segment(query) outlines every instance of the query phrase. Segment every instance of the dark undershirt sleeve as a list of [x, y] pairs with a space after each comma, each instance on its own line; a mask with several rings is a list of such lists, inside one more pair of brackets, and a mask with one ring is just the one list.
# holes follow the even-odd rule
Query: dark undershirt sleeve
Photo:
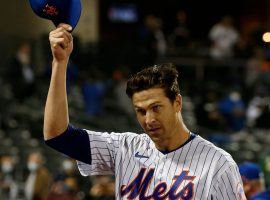
[[45, 140], [45, 143], [52, 148], [72, 158], [83, 162], [89, 164], [91, 164], [91, 155], [90, 142], [88, 134], [85, 130], [78, 128], [75, 127], [69, 124], [67, 129], [65, 132], [58, 136], [54, 138], [47, 140]]

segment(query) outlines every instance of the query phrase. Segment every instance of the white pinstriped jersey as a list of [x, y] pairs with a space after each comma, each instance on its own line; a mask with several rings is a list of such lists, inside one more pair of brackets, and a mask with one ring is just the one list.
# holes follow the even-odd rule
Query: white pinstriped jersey
[[142, 200], [151, 199], [181, 199], [185, 200], [194, 199], [201, 199], [206, 200], [217, 199], [219, 200], [224, 199], [228, 200], [245, 199], [242, 187], [242, 183], [238, 168], [235, 162], [229, 154], [223, 150], [215, 146], [210, 142], [198, 136], [180, 148], [167, 154], [164, 154], [157, 150], [154, 144], [147, 134], [124, 133], [103, 133], [88, 131], [90, 141], [92, 161], [92, 166], [78, 161], [78, 166], [82, 175], [103, 175], [108, 174], [115, 175], [115, 183], [116, 199], [137, 199]]

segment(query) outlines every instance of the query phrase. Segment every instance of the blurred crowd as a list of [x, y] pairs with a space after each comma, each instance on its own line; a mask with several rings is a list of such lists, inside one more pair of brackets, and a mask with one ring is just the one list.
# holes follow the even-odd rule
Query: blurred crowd
[[[251, 161], [257, 163], [265, 175], [265, 185], [270, 187], [270, 136], [269, 132], [270, 124], [270, 48], [260, 40], [264, 30], [259, 23], [248, 30], [243, 31], [235, 21], [234, 17], [229, 15], [224, 16], [210, 28], [204, 39], [193, 39], [193, 31], [189, 29], [188, 14], [185, 10], [179, 10], [175, 15], [174, 27], [169, 31], [164, 31], [165, 22], [158, 16], [150, 14], [146, 16], [137, 30], [136, 37], [129, 39], [132, 46], [126, 46], [118, 52], [119, 46], [109, 45], [114, 43], [110, 41], [102, 41], [98, 44], [81, 44], [79, 37], [74, 35], [75, 48], [68, 66], [67, 82], [70, 108], [70, 116], [74, 122], [86, 128], [96, 130], [127, 131], [142, 132], [137, 123], [129, 100], [125, 94], [125, 82], [131, 72], [137, 71], [140, 67], [171, 59], [179, 69], [181, 90], [184, 102], [183, 116], [188, 123], [190, 129], [207, 138], [232, 153], [237, 162]], [[18, 199], [34, 200], [43, 199], [53, 200], [58, 199], [68, 200], [93, 199], [113, 199], [114, 193], [114, 184], [113, 177], [107, 176], [89, 178], [80, 176], [74, 160], [65, 157], [59, 158], [58, 154], [47, 148], [42, 141], [42, 126], [43, 110], [50, 72], [50, 64], [51, 60], [47, 36], [37, 41], [25, 40], [17, 42], [12, 53], [4, 63], [0, 71], [1, 96], [0, 101], [0, 198], [9, 200]], [[191, 62], [187, 63], [186, 58], [191, 58]]]
[[62, 159], [61, 165], [57, 166], [52, 170], [49, 170], [46, 165], [46, 161], [41, 152], [34, 151], [27, 156], [26, 169], [22, 168], [20, 159], [11, 154], [6, 154], [1, 156], [0, 185], [0, 195], [1, 199], [12, 200], [17, 200], [21, 199], [30, 200], [71, 200], [94, 199], [113, 199], [114, 195], [114, 182], [111, 176], [102, 176], [94, 178], [90, 181], [90, 179], [84, 181], [76, 169], [76, 161], [66, 157]]

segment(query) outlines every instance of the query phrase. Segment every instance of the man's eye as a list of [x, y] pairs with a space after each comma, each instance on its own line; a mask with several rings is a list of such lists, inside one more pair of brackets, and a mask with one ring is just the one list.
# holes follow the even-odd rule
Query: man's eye
[[152, 107], [153, 111], [157, 111], [160, 110], [161, 106], [160, 105], [156, 105]]
[[146, 111], [142, 109], [136, 109], [136, 111], [138, 114], [145, 115]]

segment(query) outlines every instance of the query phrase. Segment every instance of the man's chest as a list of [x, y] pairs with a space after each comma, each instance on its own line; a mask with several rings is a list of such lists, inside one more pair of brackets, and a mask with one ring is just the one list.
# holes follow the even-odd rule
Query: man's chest
[[[191, 199], [197, 191], [202, 192], [202, 185], [208, 184], [206, 181], [207, 177], [211, 176], [212, 172], [209, 164], [202, 165], [202, 162], [199, 162], [198, 156], [190, 151], [192, 155], [183, 149], [164, 155], [151, 150], [139, 151], [135, 151], [129, 157], [129, 159], [123, 160], [122, 167], [119, 167], [117, 172], [119, 180], [118, 180], [121, 196], [122, 197], [126, 197], [130, 199], [137, 199], [134, 197], [141, 197], [138, 199]], [[205, 187], [210, 188], [210, 185]]]

